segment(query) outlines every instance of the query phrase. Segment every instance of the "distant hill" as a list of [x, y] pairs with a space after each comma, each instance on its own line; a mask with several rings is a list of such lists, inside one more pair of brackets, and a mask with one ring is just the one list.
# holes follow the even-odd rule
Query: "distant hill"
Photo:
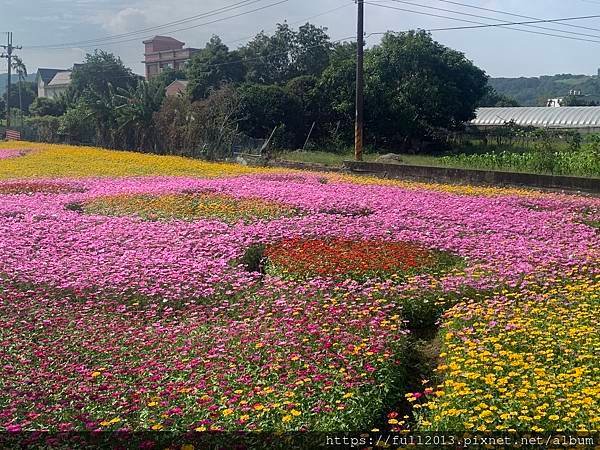
[[591, 101], [600, 102], [600, 80], [598, 76], [563, 74], [558, 75], [526, 78], [494, 78], [490, 79], [490, 84], [497, 92], [517, 100], [521, 106], [545, 106], [547, 99], [552, 98], [568, 96], [571, 90], [581, 91], [587, 101]]
[[[0, 74], [0, 95], [3, 95], [5, 93], [6, 89], [8, 74], [4, 73]], [[33, 74], [29, 74], [27, 78], [26, 77], [26, 81], [30, 81], [33, 82], [36, 80], [36, 75], [35, 73]], [[18, 77], [13, 74], [12, 81], [13, 83], [18, 82]]]

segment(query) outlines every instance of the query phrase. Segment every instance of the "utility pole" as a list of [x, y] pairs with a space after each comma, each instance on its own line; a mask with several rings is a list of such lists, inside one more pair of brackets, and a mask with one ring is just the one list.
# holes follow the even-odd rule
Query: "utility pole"
[[7, 120], [7, 128], [10, 128], [11, 123], [10, 110], [11, 77], [12, 65], [12, 59], [13, 51], [20, 49], [23, 47], [13, 46], [13, 36], [12, 32], [8, 32], [7, 45], [0, 45], [5, 51], [0, 56], [0, 58], [4, 58], [7, 59], [8, 65], [7, 89], [6, 102]]
[[357, 30], [357, 54], [356, 77], [356, 112], [355, 135], [355, 159], [362, 162], [363, 146], [364, 120], [364, 0], [357, 0], [358, 11]]

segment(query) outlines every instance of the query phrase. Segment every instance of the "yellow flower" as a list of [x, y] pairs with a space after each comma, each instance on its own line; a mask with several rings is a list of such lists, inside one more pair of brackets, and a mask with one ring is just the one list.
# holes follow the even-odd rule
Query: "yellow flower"
[[282, 422], [286, 423], [291, 421], [293, 417], [290, 415], [286, 415], [282, 417]]
[[94, 371], [96, 372], [92, 372], [91, 375], [92, 378], [95, 378], [101, 375], [102, 373], [98, 371]]
[[228, 416], [234, 413], [233, 409], [228, 408], [224, 410], [223, 409], [222, 413], [224, 416]]
[[160, 430], [164, 428], [162, 424], [156, 424], [151, 427], [152, 430], [156, 431]]
[[300, 416], [301, 414], [301, 412], [295, 409], [292, 409], [290, 412], [291, 415], [295, 417]]
[[204, 426], [201, 426], [194, 429], [196, 430], [194, 431], [199, 432], [204, 432], [208, 429]]

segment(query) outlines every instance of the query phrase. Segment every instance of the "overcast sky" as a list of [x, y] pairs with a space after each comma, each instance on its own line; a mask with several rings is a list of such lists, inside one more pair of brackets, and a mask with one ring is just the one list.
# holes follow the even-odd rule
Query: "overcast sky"
[[[328, 28], [332, 39], [344, 38], [355, 34], [355, 6], [352, 0], [291, 0], [263, 10], [209, 25], [203, 23], [275, 3], [282, 0], [263, 0], [238, 9], [184, 24], [122, 38], [128, 42], [92, 46], [72, 45], [64, 49], [36, 48], [32, 47], [78, 42], [132, 32], [201, 14], [241, 2], [234, 0], [0, 0], [0, 31], [13, 31], [15, 44], [25, 47], [19, 53], [32, 73], [39, 67], [66, 68], [82, 60], [86, 52], [98, 47], [115, 53], [137, 72], [143, 74], [143, 38], [156, 34], [171, 35], [194, 47], [202, 47], [211, 34], [217, 34], [232, 47], [236, 47], [260, 30], [271, 32], [277, 22], [300, 23], [312, 17], [311, 22]], [[586, 39], [598, 42], [587, 42], [526, 33], [499, 28], [435, 32], [434, 37], [444, 44], [461, 51], [492, 76], [536, 76], [545, 74], [568, 73], [596, 74], [600, 63], [600, 18], [569, 22], [589, 29], [563, 27], [557, 24], [542, 24], [538, 26], [588, 35], [562, 34], [577, 39]], [[600, 0], [454, 0], [461, 3], [544, 19], [552, 19], [577, 16], [600, 15]], [[375, 33], [389, 30], [424, 29], [470, 25], [459, 21], [394, 10], [366, 4], [366, 33]], [[521, 21], [526, 19], [468, 8], [438, 0], [410, 0], [413, 5], [386, 0], [366, 0], [394, 7], [488, 23], [501, 23], [500, 20], [483, 19], [415, 6], [419, 4], [509, 21]], [[374, 35], [368, 38], [369, 45], [376, 44], [380, 36]], [[0, 60], [0, 72], [6, 72], [5, 60]], [[529, 28], [542, 33], [555, 33], [548, 30]], [[189, 30], [173, 31], [196, 25], [202, 25]]]

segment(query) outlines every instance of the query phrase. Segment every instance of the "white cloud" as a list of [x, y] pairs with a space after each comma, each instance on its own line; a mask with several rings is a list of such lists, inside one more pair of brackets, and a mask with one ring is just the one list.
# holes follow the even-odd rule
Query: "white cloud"
[[113, 16], [105, 16], [101, 23], [103, 28], [110, 33], [124, 33], [137, 30], [145, 27], [149, 25], [148, 19], [144, 10], [136, 8], [129, 7], [119, 11]]

